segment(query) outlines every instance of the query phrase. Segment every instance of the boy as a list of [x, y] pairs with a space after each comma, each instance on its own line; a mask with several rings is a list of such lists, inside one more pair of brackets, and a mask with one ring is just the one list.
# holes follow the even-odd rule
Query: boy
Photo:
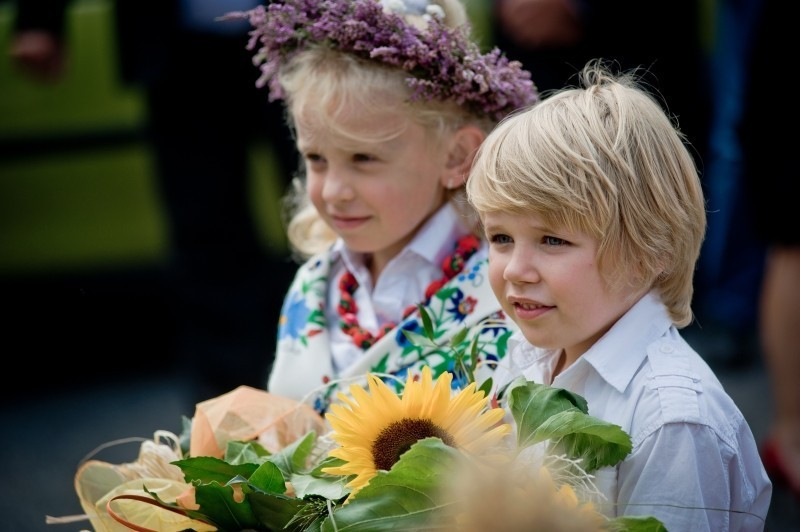
[[654, 515], [671, 531], [762, 530], [773, 488], [763, 468], [750, 427], [709, 367], [677, 331], [691, 322], [692, 278], [706, 226], [704, 201], [698, 174], [683, 138], [655, 100], [637, 85], [632, 75], [613, 76], [600, 61], [591, 61], [582, 72], [583, 88], [564, 90], [506, 119], [491, 133], [480, 149], [467, 183], [468, 199], [479, 212], [489, 244], [489, 280], [502, 308], [519, 326], [518, 340], [495, 374], [495, 390], [500, 392], [517, 377], [570, 390], [587, 399], [591, 415], [619, 425], [632, 437], [632, 453], [616, 467], [598, 470], [596, 480], [607, 499], [604, 509], [609, 515]]

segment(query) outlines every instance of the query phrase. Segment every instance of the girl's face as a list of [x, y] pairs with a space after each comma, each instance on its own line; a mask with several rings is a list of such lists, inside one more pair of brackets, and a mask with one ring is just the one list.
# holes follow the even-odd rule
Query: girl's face
[[487, 214], [482, 218], [489, 245], [489, 275], [492, 288], [506, 313], [517, 323], [528, 342], [543, 349], [564, 349], [566, 366], [571, 364], [591, 347], [644, 294], [627, 288], [613, 292], [603, 280], [596, 261], [598, 241], [588, 235], [545, 226], [540, 218], [532, 214], [520, 215], [501, 212]]
[[343, 239], [349, 249], [373, 255], [371, 266], [375, 279], [390, 259], [397, 255], [412, 238], [421, 225], [445, 202], [444, 187], [447, 183], [446, 169], [447, 155], [432, 146], [431, 138], [422, 126], [409, 121], [397, 113], [389, 112], [382, 116], [356, 118], [349, 129], [369, 138], [369, 132], [375, 132], [374, 138], [388, 129], [402, 132], [389, 140], [363, 141], [348, 140], [305, 128], [298, 122], [296, 126], [298, 149], [305, 161], [307, 176], [307, 190], [311, 201], [327, 224]]

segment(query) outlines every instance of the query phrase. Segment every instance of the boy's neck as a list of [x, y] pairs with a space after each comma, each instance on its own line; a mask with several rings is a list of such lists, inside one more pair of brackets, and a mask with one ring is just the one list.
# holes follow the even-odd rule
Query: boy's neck
[[556, 376], [557, 376], [566, 369], [566, 353], [564, 349], [562, 349], [559, 354], [558, 360], [554, 368], [552, 378], [554, 380]]

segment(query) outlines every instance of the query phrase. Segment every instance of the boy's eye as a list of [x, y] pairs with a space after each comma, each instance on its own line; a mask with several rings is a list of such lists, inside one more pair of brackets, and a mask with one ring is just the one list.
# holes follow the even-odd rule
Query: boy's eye
[[501, 244], [505, 244], [513, 242], [513, 239], [509, 236], [505, 234], [494, 234], [489, 237], [490, 243]]
[[568, 244], [565, 240], [557, 237], [551, 236], [545, 236], [542, 240], [545, 245], [552, 246], [562, 246]]

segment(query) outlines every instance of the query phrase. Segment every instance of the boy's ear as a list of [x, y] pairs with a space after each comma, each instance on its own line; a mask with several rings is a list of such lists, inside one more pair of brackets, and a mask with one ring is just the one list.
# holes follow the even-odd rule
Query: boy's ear
[[450, 141], [446, 165], [442, 177], [442, 185], [446, 188], [457, 188], [464, 184], [468, 174], [477, 150], [487, 135], [478, 127], [471, 125], [466, 125], [458, 129], [454, 134]]

